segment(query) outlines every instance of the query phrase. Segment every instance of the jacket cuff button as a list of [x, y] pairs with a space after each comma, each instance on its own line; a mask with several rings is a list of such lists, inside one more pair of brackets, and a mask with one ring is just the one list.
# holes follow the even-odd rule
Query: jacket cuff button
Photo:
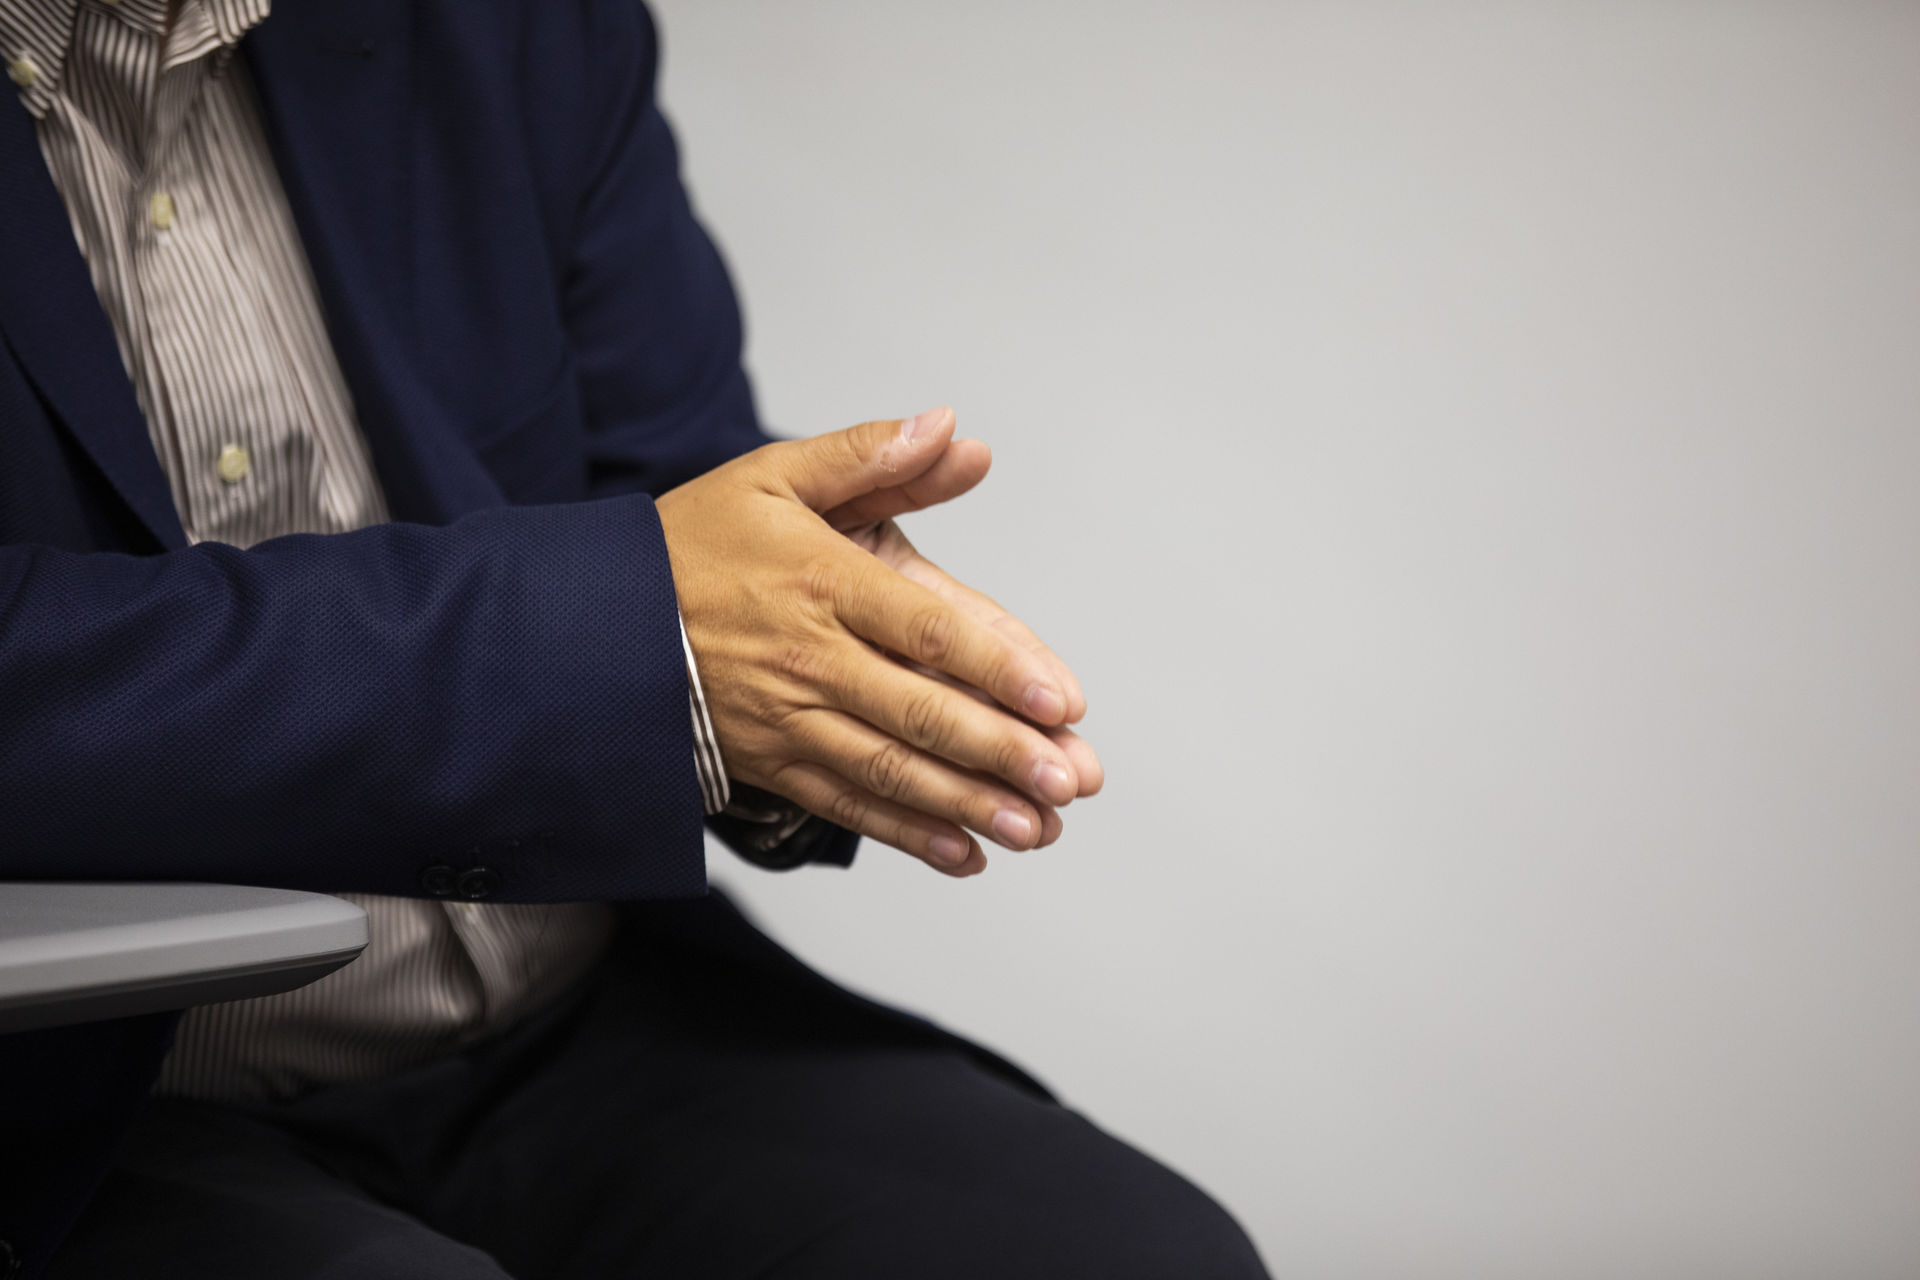
[[457, 884], [456, 872], [452, 866], [445, 864], [434, 864], [426, 868], [420, 873], [419, 880], [420, 887], [428, 894], [435, 897], [450, 897], [455, 893]]
[[459, 874], [455, 887], [458, 896], [468, 900], [480, 900], [491, 896], [500, 886], [500, 877], [494, 870], [484, 867], [475, 867]]

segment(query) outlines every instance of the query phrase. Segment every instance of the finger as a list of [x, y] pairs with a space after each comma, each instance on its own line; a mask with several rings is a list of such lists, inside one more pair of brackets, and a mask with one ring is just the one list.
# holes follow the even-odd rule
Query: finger
[[1085, 797], [1097, 794], [1104, 785], [1104, 769], [1090, 744], [1075, 731], [1064, 726], [1043, 730], [1043, 733], [1063, 751], [1072, 767], [1078, 786], [1077, 797]]
[[781, 793], [812, 813], [916, 857], [948, 875], [962, 878], [985, 869], [985, 855], [967, 833], [954, 826], [873, 794], [825, 766], [809, 761], [793, 761], [779, 770], [774, 779]]
[[1056, 809], [1045, 805], [1039, 806], [1042, 823], [1042, 834], [1035, 847], [1039, 848], [1048, 846], [1057, 841], [1064, 829], [1064, 823]]
[[[1097, 794], [1104, 786], [1104, 769], [1090, 744], [1073, 728], [1063, 726], [1041, 727], [1040, 732], [1061, 748], [1069, 763], [1077, 783], [1077, 798]], [[983, 705], [997, 709], [999, 705], [990, 695], [922, 664], [895, 657], [894, 661], [911, 671], [944, 684]]]
[[[1075, 723], [1084, 718], [1088, 706], [1081, 684], [1069, 665], [1016, 616], [976, 590], [949, 577], [951, 598], [983, 621], [995, 610], [1000, 612], [987, 624], [1050, 663], [1068, 704], [1064, 723]], [[938, 572], [937, 566], [923, 560], [924, 564]], [[978, 598], [968, 604], [969, 598]]]
[[976, 440], [953, 440], [928, 470], [903, 483], [865, 493], [822, 514], [833, 528], [843, 530], [874, 523], [950, 501], [973, 489], [984, 478], [991, 466], [991, 451], [984, 442]]
[[[1097, 793], [1104, 784], [1104, 769], [1092, 747], [1076, 729], [1066, 725], [1048, 727], [1040, 726], [1039, 731], [1063, 750], [1078, 782], [1078, 796], [1089, 796]], [[940, 682], [981, 704], [998, 710], [998, 702], [981, 690], [919, 663], [890, 655], [890, 660], [917, 674]]]
[[969, 770], [962, 770], [916, 749], [850, 714], [821, 708], [793, 722], [793, 742], [802, 756], [826, 767], [878, 797], [917, 812], [965, 826], [1013, 851], [1034, 848], [1045, 831], [1044, 816], [1037, 805], [1000, 784], [997, 779]]
[[1065, 694], [1068, 705], [1066, 723], [1073, 723], [1084, 717], [1086, 706], [1084, 694], [1074, 673], [1032, 630], [991, 597], [959, 581], [920, 554], [895, 522], [888, 520], [862, 530], [847, 530], [847, 536], [904, 577], [920, 584], [980, 621], [1002, 632], [1054, 665], [1056, 678]]
[[924, 587], [907, 580], [871, 556], [854, 555], [818, 579], [838, 619], [859, 637], [983, 689], [1004, 705], [1046, 726], [1061, 723], [1068, 706], [1052, 662], [1012, 641]]
[[990, 597], [947, 574], [943, 569], [914, 550], [903, 534], [897, 534], [898, 541], [906, 553], [890, 563], [901, 574], [959, 608], [978, 621], [994, 628], [1029, 650], [1042, 656], [1051, 666], [1067, 701], [1066, 723], [1075, 723], [1086, 714], [1086, 701], [1079, 681], [1069, 667], [1023, 622]]
[[846, 665], [822, 682], [822, 691], [837, 709], [851, 714], [881, 732], [954, 765], [992, 775], [1037, 802], [1065, 805], [1078, 796], [1080, 784], [1065, 750], [1034, 725], [945, 682], [930, 679], [860, 647], [850, 646]]
[[955, 419], [951, 409], [941, 407], [905, 420], [879, 420], [802, 440], [780, 442], [755, 452], [773, 481], [785, 487], [791, 495], [816, 512], [828, 511], [874, 491], [904, 484], [922, 475], [942, 457], [950, 441]]

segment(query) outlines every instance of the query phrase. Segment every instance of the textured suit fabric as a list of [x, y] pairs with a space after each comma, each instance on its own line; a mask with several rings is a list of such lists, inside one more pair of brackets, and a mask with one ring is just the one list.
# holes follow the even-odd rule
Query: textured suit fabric
[[[670, 135], [653, 102], [654, 36], [643, 10], [630, 0], [478, 5], [462, 0], [282, 0], [244, 47], [334, 340], [395, 524], [330, 537], [288, 536], [245, 550], [186, 542], [135, 398], [23, 109], [0, 110], [0, 673], [7, 713], [0, 717], [0, 878], [222, 879], [316, 889], [416, 895], [423, 866], [492, 866], [504, 901], [682, 898], [704, 889], [700, 812], [669, 563], [651, 496], [764, 441], [739, 361], [740, 319], [719, 258], [687, 208]], [[73, 1190], [103, 1165], [113, 1124], [169, 1033], [162, 1020], [91, 1036], [36, 1033], [0, 1040], [0, 1120], [50, 1163], [6, 1170], [0, 1229], [37, 1266], [79, 1206]], [[847, 862], [856, 837], [822, 825], [790, 858]], [[87, 1073], [80, 1059], [101, 1045], [124, 1071]]]
[[698, 895], [705, 885], [700, 818], [672, 588], [651, 503], [634, 499], [478, 512], [444, 527], [390, 525], [329, 537], [293, 535], [243, 551], [213, 543], [165, 556], [129, 557], [9, 548], [9, 625], [0, 640], [0, 682], [10, 691], [0, 754], [12, 837], [4, 862], [12, 878], [168, 877], [417, 895], [421, 866], [436, 861], [490, 865], [513, 898], [534, 901]]
[[[0, 55], [29, 70], [14, 77], [130, 377], [188, 540], [246, 547], [289, 533], [335, 533], [387, 522], [386, 505], [320, 310], [316, 286], [265, 133], [238, 42], [270, 12], [270, 0], [126, 0], [110, 5], [76, 5], [75, 0], [0, 0]], [[211, 1098], [288, 1096], [317, 1083], [394, 1070], [495, 1033], [580, 979], [610, 935], [612, 910], [607, 903], [484, 903], [348, 894], [368, 914], [368, 946], [354, 964], [295, 992], [189, 1011], [161, 1073], [159, 1092]], [[727, 783], [683, 629], [696, 760], [707, 813], [725, 808]]]
[[[424, 5], [381, 9], [413, 19], [368, 58], [340, 58], [321, 31], [298, 30], [315, 5], [274, 14], [249, 46], [272, 125], [318, 139], [282, 138], [283, 169], [395, 516], [435, 528], [384, 527], [327, 539], [279, 538], [246, 551], [187, 545], [171, 510], [136, 510], [164, 553], [131, 563], [43, 517], [40, 498], [4, 508], [0, 562], [0, 680], [16, 697], [0, 733], [0, 779], [23, 827], [0, 860], [0, 874], [161, 874], [405, 893], [422, 864], [494, 854], [508, 900], [646, 896], [698, 890], [699, 826], [668, 561], [645, 483], [679, 480], [761, 440], [738, 362], [738, 320], [725, 279], [673, 181], [671, 141], [642, 119], [586, 151], [622, 108], [650, 112], [642, 26], [617, 34], [575, 10], [573, 64], [542, 73], [518, 64], [569, 24], [490, 9], [496, 47], [470, 5], [442, 20]], [[41, 278], [7, 271], [0, 321], [19, 350], [8, 439], [60, 433], [77, 440], [119, 491], [165, 491], [139, 416], [92, 298], [77, 293], [84, 274], [42, 165], [22, 154], [16, 113], [8, 172], [22, 175], [6, 239]], [[365, 118], [380, 95], [351, 73], [413, 52], [395, 120]], [[345, 68], [323, 102], [286, 100], [317, 55]], [[554, 119], [550, 147], [523, 136], [553, 97], [572, 97], [583, 119]], [[500, 120], [514, 83], [537, 80], [543, 105]], [[312, 183], [315, 169], [352, 169], [349, 192]], [[597, 82], [585, 69], [623, 45], [626, 60]], [[368, 163], [411, 138], [394, 175]], [[620, 288], [600, 288], [595, 254], [610, 255]], [[41, 491], [76, 482], [70, 467], [37, 478]], [[292, 841], [264, 839], [291, 814], [302, 828]], [[457, 194], [425, 179], [436, 171], [469, 181]], [[526, 848], [567, 853], [514, 867]], [[54, 311], [69, 334], [50, 334], [38, 322]], [[545, 509], [499, 511], [504, 502], [545, 502]], [[355, 220], [380, 224], [342, 244]], [[420, 233], [397, 244], [396, 222]], [[619, 493], [603, 507], [577, 500]]]

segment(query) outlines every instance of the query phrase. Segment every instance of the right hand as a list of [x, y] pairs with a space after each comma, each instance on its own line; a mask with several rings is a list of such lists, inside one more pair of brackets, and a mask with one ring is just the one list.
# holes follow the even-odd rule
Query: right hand
[[728, 776], [787, 797], [809, 811], [922, 859], [950, 875], [969, 875], [985, 868], [985, 857], [968, 828], [1012, 849], [1029, 849], [1058, 834], [1057, 807], [1098, 786], [1097, 777], [1085, 786], [1063, 741], [1071, 741], [1084, 762], [1093, 757], [1064, 726], [1085, 712], [1076, 681], [1044, 647], [986, 623], [948, 597], [904, 576], [821, 518], [882, 491], [911, 492], [914, 480], [932, 488], [955, 427], [951, 410], [937, 410], [906, 421], [876, 421], [806, 440], [772, 443], [709, 471], [657, 499], [681, 611]]

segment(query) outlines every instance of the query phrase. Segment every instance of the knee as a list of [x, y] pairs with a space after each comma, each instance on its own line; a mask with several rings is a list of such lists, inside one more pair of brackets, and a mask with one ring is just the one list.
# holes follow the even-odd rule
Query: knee
[[1186, 1178], [1087, 1124], [1075, 1140], [992, 1178], [948, 1181], [914, 1188], [899, 1187], [865, 1213], [848, 1220], [825, 1249], [863, 1254], [878, 1243], [889, 1263], [868, 1273], [843, 1254], [828, 1273], [838, 1277], [912, 1274], [927, 1280], [974, 1280], [981, 1275], [1010, 1280], [1269, 1280], [1250, 1238], [1224, 1207]]
[[1269, 1280], [1250, 1238], [1228, 1211], [1198, 1187], [1142, 1156], [1153, 1176], [1143, 1176], [1132, 1186], [1112, 1194], [1104, 1203], [1092, 1204], [1060, 1225], [1071, 1234], [1074, 1256], [1084, 1259], [1085, 1275], [1121, 1280]]
[[1192, 1181], [1068, 1110], [1061, 1113], [1050, 1148], [1045, 1177], [1025, 1181], [1029, 1194], [1044, 1185], [1047, 1194], [1034, 1197], [1034, 1228], [1052, 1234], [1087, 1275], [1114, 1280], [1267, 1280], [1267, 1273], [1249, 1237], [1228, 1211]]
[[1192, 1195], [1129, 1205], [1124, 1213], [1078, 1200], [1067, 1206], [1036, 1201], [1023, 1205], [943, 1200], [889, 1201], [841, 1221], [766, 1274], [772, 1280], [889, 1280], [908, 1274], [920, 1280], [1257, 1280], [1270, 1280], [1247, 1236], [1224, 1210], [1196, 1190]]

